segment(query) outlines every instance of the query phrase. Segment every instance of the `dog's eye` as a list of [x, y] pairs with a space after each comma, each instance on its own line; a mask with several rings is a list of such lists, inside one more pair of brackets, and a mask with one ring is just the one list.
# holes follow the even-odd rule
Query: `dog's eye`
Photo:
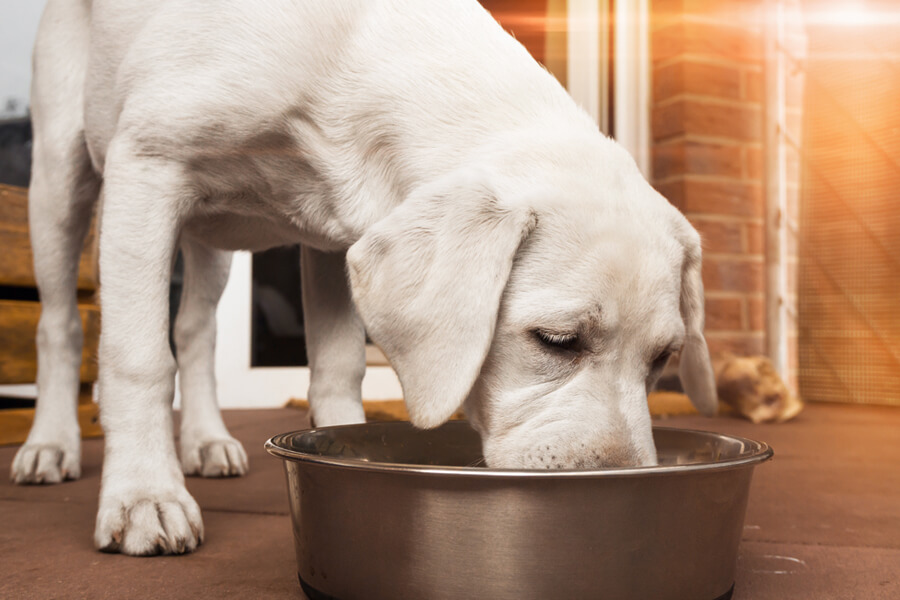
[[578, 341], [578, 334], [570, 333], [563, 334], [557, 333], [553, 333], [542, 330], [534, 330], [534, 334], [542, 344], [556, 349], [569, 350], [573, 349]]
[[651, 365], [651, 372], [654, 372], [660, 370], [665, 366], [669, 359], [672, 353], [668, 349], [658, 355], [653, 361]]

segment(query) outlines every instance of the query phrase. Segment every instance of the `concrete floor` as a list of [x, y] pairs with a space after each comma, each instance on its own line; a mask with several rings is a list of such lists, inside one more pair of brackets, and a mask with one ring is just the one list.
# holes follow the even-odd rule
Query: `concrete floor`
[[[0, 599], [242, 598], [303, 599], [297, 583], [284, 481], [280, 463], [263, 452], [263, 441], [275, 433], [307, 426], [306, 416], [298, 410], [228, 411], [225, 418], [233, 434], [244, 442], [252, 463], [249, 476], [233, 480], [188, 479], [188, 487], [204, 511], [206, 541], [195, 554], [178, 557], [132, 558], [95, 552], [91, 542], [100, 478], [102, 441], [94, 440], [84, 442], [82, 480], [49, 487], [20, 487], [7, 483], [14, 447], [0, 448]], [[756, 468], [737, 567], [735, 597], [739, 600], [859, 598], [869, 600], [900, 598], [900, 409], [812, 404], [793, 423], [755, 426], [732, 418], [676, 417], [656, 422], [661, 425], [713, 430], [767, 441], [775, 450], [777, 458]]]

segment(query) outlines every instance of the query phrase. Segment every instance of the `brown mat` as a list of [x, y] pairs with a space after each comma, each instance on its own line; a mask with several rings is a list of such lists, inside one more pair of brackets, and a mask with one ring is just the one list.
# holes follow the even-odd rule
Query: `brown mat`
[[[203, 508], [207, 537], [201, 549], [189, 556], [140, 559], [97, 553], [90, 545], [99, 484], [102, 441], [85, 441], [83, 479], [52, 487], [19, 487], [7, 483], [14, 447], [0, 448], [0, 599], [75, 598], [303, 598], [297, 584], [283, 476], [279, 462], [265, 454], [261, 444], [273, 434], [307, 425], [304, 412], [290, 409], [226, 412], [226, 420], [233, 434], [244, 442], [252, 463], [249, 476], [231, 480], [188, 479], [188, 487]], [[681, 416], [655, 421], [659, 425], [714, 430], [763, 440], [774, 446], [776, 459], [756, 469], [738, 565], [735, 597], [739, 600], [850, 598], [900, 599], [900, 409], [812, 404], [790, 424], [756, 426], [736, 419]]]

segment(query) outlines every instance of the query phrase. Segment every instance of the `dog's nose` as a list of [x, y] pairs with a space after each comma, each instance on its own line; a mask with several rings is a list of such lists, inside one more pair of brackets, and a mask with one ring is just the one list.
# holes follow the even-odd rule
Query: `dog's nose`
[[602, 455], [600, 466], [605, 468], [616, 467], [637, 466], [640, 462], [640, 458], [636, 449], [631, 444], [616, 446], [612, 451], [608, 451]]
[[649, 458], [644, 455], [633, 443], [628, 442], [611, 445], [606, 445], [589, 452], [584, 456], [575, 459], [575, 468], [594, 469], [625, 467], [644, 466], [651, 463]]

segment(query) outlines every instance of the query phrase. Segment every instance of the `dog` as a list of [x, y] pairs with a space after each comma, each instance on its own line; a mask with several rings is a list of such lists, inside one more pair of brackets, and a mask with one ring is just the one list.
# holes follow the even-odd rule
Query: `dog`
[[727, 354], [713, 361], [714, 372], [716, 376], [717, 392], [720, 402], [737, 415], [750, 421], [755, 424], [770, 422], [784, 422], [792, 419], [800, 413], [804, 406], [802, 400], [792, 393], [776, 371], [770, 359], [764, 356], [755, 356], [743, 357]]
[[[748, 420], [755, 424], [774, 422], [785, 422], [794, 418], [803, 410], [804, 402], [791, 392], [776, 370], [770, 359], [764, 356], [740, 356], [725, 352], [713, 357], [712, 362], [716, 383], [718, 400], [723, 414], [734, 415]], [[678, 374], [678, 357], [667, 364], [655, 385], [655, 391], [683, 393], [683, 389]], [[693, 412], [687, 402], [678, 397], [670, 402], [670, 408], [676, 415], [680, 411]]]
[[[509, 468], [598, 468], [656, 463], [646, 395], [672, 351], [681, 350], [684, 387], [702, 413], [716, 412], [716, 394], [703, 329], [700, 237], [686, 219], [645, 181], [629, 153], [604, 136], [551, 75], [474, 0], [201, 1], [49, 0], [36, 41], [33, 91], [34, 159], [29, 205], [36, 275], [44, 308], [38, 330], [39, 400], [36, 421], [12, 468], [17, 482], [52, 482], [79, 476], [78, 428], [73, 410], [81, 340], [74, 295], [77, 253], [99, 197], [102, 330], [99, 347], [99, 398], [106, 453], [94, 539], [98, 549], [134, 555], [189, 553], [203, 540], [201, 511], [184, 486], [184, 475], [241, 475], [248, 469], [244, 449], [227, 431], [216, 407], [213, 362], [216, 304], [226, 282], [231, 251], [302, 243], [301, 269], [311, 375], [309, 394], [312, 416], [319, 427], [364, 421], [360, 397], [366, 331], [385, 353], [399, 376], [412, 423], [425, 429], [442, 424], [461, 406], [483, 439], [487, 466]], [[174, 254], [180, 246], [186, 263], [183, 300], [174, 325], [177, 363], [168, 346], [167, 294]], [[173, 439], [171, 406], [176, 368], [181, 374], [183, 405], [179, 460]]]

